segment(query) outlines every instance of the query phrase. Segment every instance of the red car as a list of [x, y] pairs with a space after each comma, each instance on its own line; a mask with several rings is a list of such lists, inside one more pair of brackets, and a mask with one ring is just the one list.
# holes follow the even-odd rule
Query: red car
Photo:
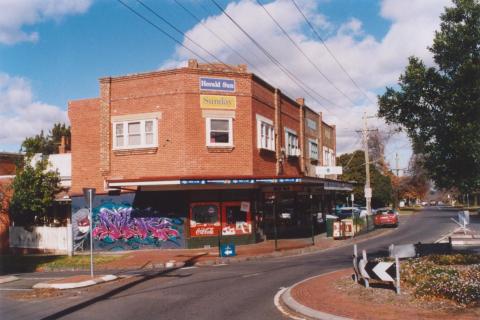
[[390, 209], [380, 209], [376, 211], [374, 218], [374, 225], [378, 227], [381, 226], [390, 226], [397, 227], [399, 223], [398, 219], [398, 215], [394, 210]]

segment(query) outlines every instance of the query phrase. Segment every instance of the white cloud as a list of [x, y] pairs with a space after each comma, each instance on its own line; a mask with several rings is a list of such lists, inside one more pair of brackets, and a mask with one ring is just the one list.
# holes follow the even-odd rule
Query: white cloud
[[36, 23], [51, 19], [57, 20], [66, 15], [73, 14], [80, 14], [85, 12], [89, 7], [93, 0], [2, 0], [0, 3], [0, 43], [7, 44], [13, 44], [26, 41], [34, 42], [38, 40], [39, 36], [37, 32], [33, 31], [27, 31], [23, 30], [23, 26], [30, 26]]
[[39, 133], [42, 129], [47, 133], [52, 126], [56, 122], [68, 123], [66, 111], [56, 106], [51, 105], [35, 100], [29, 83], [25, 78], [11, 76], [4, 73], [0, 73], [0, 122], [2, 126], [2, 130], [0, 130], [0, 149], [6, 149], [17, 148], [9, 151], [17, 151], [20, 144], [26, 137], [33, 136]]
[[[360, 147], [354, 143], [357, 139], [357, 135], [354, 131], [362, 127], [361, 117], [365, 109], [370, 114], [376, 114], [377, 108], [371, 101], [376, 102], [375, 92], [382, 92], [386, 86], [394, 85], [405, 68], [409, 56], [416, 55], [431, 65], [432, 57], [426, 46], [431, 45], [435, 30], [439, 28], [439, 17], [445, 6], [451, 5], [451, 0], [382, 0], [379, 15], [392, 22], [385, 36], [378, 40], [363, 29], [361, 20], [354, 17], [335, 26], [321, 11], [318, 1], [309, 0], [297, 1], [306, 15], [317, 27], [329, 48], [357, 83], [370, 98], [366, 99], [341, 70], [323, 46], [309, 31], [303, 19], [291, 2], [278, 0], [264, 5], [330, 80], [355, 102], [354, 106], [320, 75], [285, 37], [255, 1], [243, 0], [229, 4], [225, 9], [243, 28], [285, 66], [322, 95], [333, 101], [342, 107], [337, 107], [326, 104], [321, 105], [309, 96], [284, 75], [223, 15], [209, 16], [204, 22], [244, 56], [249, 59], [251, 71], [258, 74], [294, 98], [304, 96], [308, 105], [318, 111], [323, 111], [326, 120], [336, 124], [338, 137], [337, 141], [339, 154]], [[245, 62], [222, 43], [213, 37], [202, 25], [198, 24], [188, 31], [188, 35], [226, 63], [236, 64]], [[192, 54], [183, 48], [178, 46], [176, 53], [164, 66], [173, 66], [181, 61], [192, 58]], [[386, 130], [386, 124], [381, 120], [375, 120], [371, 124]], [[184, 44], [198, 52], [202, 51], [185, 39]], [[408, 145], [408, 141], [404, 135], [398, 135], [405, 142], [396, 145]], [[202, 53], [206, 60], [213, 61], [207, 54]]]

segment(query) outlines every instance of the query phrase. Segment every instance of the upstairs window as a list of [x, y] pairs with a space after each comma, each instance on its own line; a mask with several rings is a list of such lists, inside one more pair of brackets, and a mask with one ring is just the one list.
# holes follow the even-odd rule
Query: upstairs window
[[129, 149], [142, 148], [157, 147], [157, 121], [153, 119], [148, 119], [144, 120], [120, 121], [113, 123], [113, 149]]
[[309, 139], [309, 158], [312, 160], [318, 160], [319, 153], [318, 150], [318, 144], [316, 140]]
[[285, 143], [286, 155], [296, 157], [300, 155], [299, 144], [297, 133], [291, 129], [285, 128]]
[[272, 151], [275, 151], [275, 133], [273, 123], [270, 119], [257, 115], [257, 147], [260, 149], [264, 149]]
[[206, 145], [209, 146], [230, 147], [233, 146], [233, 139], [232, 118], [206, 118], [206, 134], [207, 138]]

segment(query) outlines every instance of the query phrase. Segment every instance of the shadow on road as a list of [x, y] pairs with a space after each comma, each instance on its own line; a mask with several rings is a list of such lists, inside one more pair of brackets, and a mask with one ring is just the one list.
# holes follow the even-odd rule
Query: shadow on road
[[[105, 300], [122, 292], [143, 283], [155, 278], [160, 277], [171, 277], [170, 273], [171, 273], [181, 268], [177, 267], [157, 272], [153, 271], [150, 273], [143, 275], [143, 277], [137, 280], [124, 285], [109, 291], [103, 294], [78, 304], [57, 312], [51, 315], [41, 318], [41, 320], [45, 320], [58, 319], [73, 313], [90, 306], [98, 302]], [[185, 261], [185, 266], [190, 265], [194, 265], [197, 260], [205, 254], [200, 254], [189, 259]], [[190, 275], [181, 275], [177, 277], [186, 277]]]

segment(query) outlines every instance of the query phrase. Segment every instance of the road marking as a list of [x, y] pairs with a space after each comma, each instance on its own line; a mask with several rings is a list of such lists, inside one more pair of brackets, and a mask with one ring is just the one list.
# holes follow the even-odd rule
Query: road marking
[[199, 268], [196, 266], [188, 266], [190, 267], [186, 267], [180, 268], [180, 270], [184, 270], [193, 269]]
[[46, 280], [59, 279], [63, 277], [61, 277], [21, 277], [18, 279], [23, 280]]
[[31, 291], [34, 289], [28, 288], [0, 288], [0, 291]]
[[246, 278], [253, 277], [260, 275], [262, 273], [255, 273], [251, 274], [248, 274], [242, 275], [242, 278]]
[[289, 313], [286, 309], [281, 306], [280, 302], [280, 298], [281, 296], [288, 288], [281, 287], [274, 297], [274, 304], [279, 311], [286, 316], [292, 319], [297, 320], [305, 320], [305, 318], [298, 317]]
[[229, 264], [222, 263], [221, 264], [217, 264], [211, 265], [214, 267], [228, 266], [227, 265]]

